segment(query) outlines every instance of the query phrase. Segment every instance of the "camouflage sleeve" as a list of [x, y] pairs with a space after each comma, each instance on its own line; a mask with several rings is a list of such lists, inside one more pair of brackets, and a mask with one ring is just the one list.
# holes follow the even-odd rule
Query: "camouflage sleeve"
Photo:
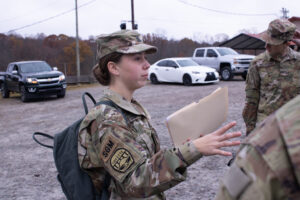
[[255, 127], [257, 119], [257, 113], [260, 95], [260, 77], [256, 67], [255, 64], [252, 63], [247, 75], [245, 93], [246, 91], [246, 96], [245, 105], [243, 110], [243, 114], [244, 121], [246, 125], [246, 134], [248, 135]]
[[278, 199], [284, 199], [284, 193], [280, 186], [278, 179], [276, 179], [276, 175], [270, 169], [264, 160], [259, 154], [256, 149], [251, 146], [246, 146], [241, 150], [236, 159], [222, 180], [219, 187], [215, 200], [233, 200], [237, 199], [241, 200], [252, 199], [263, 199], [267, 200]]
[[98, 158], [103, 164], [103, 166], [115, 180], [115, 183], [118, 190], [122, 195], [130, 197], [147, 197], [162, 192], [186, 179], [186, 168], [201, 157], [201, 155], [193, 144], [194, 143], [187, 143], [179, 147], [166, 150], [161, 150], [151, 157], [147, 154], [146, 147], [137, 142], [130, 131], [126, 126], [124, 122], [121, 123], [116, 120], [110, 119], [110, 121], [105, 121], [101, 123], [100, 131], [99, 135], [103, 135], [100, 140], [95, 139], [98, 143], [95, 144]]

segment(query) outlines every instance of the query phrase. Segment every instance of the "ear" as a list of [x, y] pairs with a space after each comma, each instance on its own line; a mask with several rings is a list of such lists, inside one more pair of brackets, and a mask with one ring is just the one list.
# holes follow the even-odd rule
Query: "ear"
[[112, 61], [110, 61], [107, 63], [107, 67], [110, 74], [111, 73], [113, 75], [118, 76], [119, 74], [119, 68], [118, 68], [116, 63]]

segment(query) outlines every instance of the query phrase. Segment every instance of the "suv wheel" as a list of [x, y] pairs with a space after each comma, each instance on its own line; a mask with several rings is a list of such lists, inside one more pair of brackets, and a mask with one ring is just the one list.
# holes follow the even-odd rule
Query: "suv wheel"
[[57, 96], [58, 98], [62, 98], [65, 97], [66, 90], [64, 89], [58, 93]]
[[186, 86], [190, 86], [192, 84], [192, 80], [190, 76], [187, 74], [186, 73], [183, 77], [183, 84]]
[[8, 98], [10, 93], [7, 89], [5, 83], [2, 83], [1, 85], [1, 89], [2, 97], [4, 98]]
[[26, 91], [24, 86], [22, 86], [24, 85], [20, 86], [21, 98], [22, 102], [27, 102], [29, 100], [28, 95], [28, 93]]
[[150, 80], [152, 84], [158, 84], [159, 82], [155, 74], [151, 74], [150, 76]]
[[233, 78], [233, 74], [230, 67], [228, 66], [224, 67], [221, 69], [221, 77], [224, 81], [228, 81], [232, 79]]

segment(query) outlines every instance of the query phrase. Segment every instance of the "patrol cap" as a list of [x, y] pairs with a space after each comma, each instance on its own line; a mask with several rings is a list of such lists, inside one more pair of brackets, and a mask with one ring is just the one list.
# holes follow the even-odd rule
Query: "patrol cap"
[[296, 25], [285, 19], [278, 19], [271, 21], [269, 24], [267, 31], [263, 32], [261, 36], [261, 39], [265, 41], [268, 44], [275, 45], [279, 45], [287, 41], [293, 40], [292, 39], [293, 37], [296, 29]]
[[103, 57], [111, 53], [116, 52], [126, 54], [138, 53], [142, 52], [146, 52], [148, 54], [157, 52], [157, 48], [153, 46], [143, 43], [141, 35], [136, 31], [130, 30], [122, 30], [110, 34], [106, 34], [100, 35], [97, 39], [97, 59], [100, 59], [99, 60]]

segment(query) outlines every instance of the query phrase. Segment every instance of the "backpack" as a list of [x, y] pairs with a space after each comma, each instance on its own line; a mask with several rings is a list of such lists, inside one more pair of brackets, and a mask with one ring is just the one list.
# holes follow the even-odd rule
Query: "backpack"
[[[72, 124], [62, 131], [54, 135], [54, 137], [45, 133], [37, 132], [33, 133], [33, 139], [39, 144], [45, 147], [53, 149], [53, 153], [54, 159], [58, 174], [57, 178], [61, 185], [63, 191], [68, 200], [104, 200], [109, 198], [109, 194], [108, 189], [111, 177], [107, 172], [101, 194], [99, 194], [94, 186], [92, 181], [89, 175], [80, 167], [78, 157], [78, 134], [81, 122], [85, 118], [83, 117]], [[86, 103], [85, 96], [87, 96], [91, 99], [95, 106], [102, 104], [111, 106], [115, 108], [124, 116], [124, 114], [120, 108], [113, 102], [109, 100], [100, 101], [98, 104], [90, 93], [85, 92], [82, 96], [83, 105], [86, 114], [88, 114], [88, 108]], [[45, 137], [54, 140], [53, 146], [45, 144], [39, 141], [36, 137], [37, 135]]]

